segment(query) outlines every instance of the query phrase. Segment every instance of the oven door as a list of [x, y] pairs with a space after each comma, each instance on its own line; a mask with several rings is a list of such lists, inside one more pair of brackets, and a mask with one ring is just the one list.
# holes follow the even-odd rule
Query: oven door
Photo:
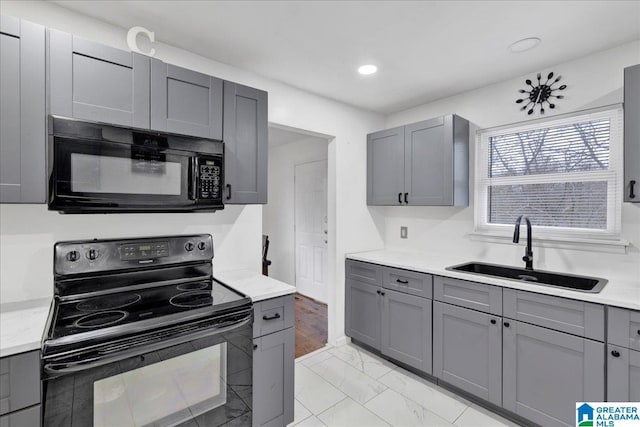
[[193, 325], [185, 327], [189, 332], [180, 337], [171, 332], [161, 343], [156, 342], [158, 334], [138, 338], [142, 345], [120, 345], [120, 351], [118, 345], [104, 345], [87, 360], [76, 357], [64, 356], [43, 361], [43, 425], [112, 427], [139, 426], [219, 426], [232, 420], [239, 425], [252, 425], [252, 316], [250, 311], [218, 327], [194, 331]]
[[67, 212], [112, 212], [193, 210], [197, 205], [194, 192], [195, 153], [171, 149], [160, 145], [129, 144], [107, 141], [86, 140], [61, 136], [52, 136], [52, 144], [53, 167], [51, 173], [49, 209]]

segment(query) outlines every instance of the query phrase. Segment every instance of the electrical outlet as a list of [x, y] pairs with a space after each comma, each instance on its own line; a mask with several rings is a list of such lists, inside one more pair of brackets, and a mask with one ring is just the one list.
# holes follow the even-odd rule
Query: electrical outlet
[[406, 226], [401, 226], [400, 229], [400, 238], [403, 239], [407, 239], [408, 235], [408, 227]]

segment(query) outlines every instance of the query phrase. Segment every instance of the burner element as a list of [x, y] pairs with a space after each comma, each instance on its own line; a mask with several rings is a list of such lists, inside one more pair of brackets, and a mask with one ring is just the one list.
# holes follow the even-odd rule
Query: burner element
[[127, 312], [119, 310], [114, 310], [112, 311], [106, 311], [90, 314], [82, 317], [74, 322], [74, 326], [81, 328], [92, 328], [109, 326], [123, 320], [129, 316]]
[[181, 284], [176, 286], [176, 289], [183, 291], [192, 291], [197, 290], [204, 289], [209, 285], [205, 282], [189, 282], [191, 283], [187, 283]]
[[117, 295], [108, 295], [92, 298], [78, 303], [76, 307], [79, 311], [91, 312], [107, 310], [112, 310], [128, 306], [141, 300], [141, 295], [137, 294], [125, 294], [123, 295], [119, 294]]
[[193, 291], [191, 292], [186, 292], [176, 295], [171, 298], [169, 302], [173, 305], [179, 307], [200, 307], [204, 306], [211, 305], [213, 301], [213, 298], [210, 291]]

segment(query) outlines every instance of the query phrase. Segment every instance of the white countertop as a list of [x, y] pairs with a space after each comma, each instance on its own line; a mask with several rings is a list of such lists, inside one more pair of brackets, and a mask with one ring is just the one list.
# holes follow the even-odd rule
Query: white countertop
[[640, 278], [632, 279], [622, 279], [602, 277], [609, 280], [600, 293], [587, 293], [552, 287], [508, 280], [468, 273], [445, 270], [446, 267], [473, 261], [483, 262], [482, 261], [430, 255], [386, 250], [371, 251], [348, 254], [345, 256], [350, 259], [443, 276], [461, 279], [528, 291], [585, 301], [637, 310], [640, 310]]
[[214, 277], [227, 285], [248, 296], [255, 302], [290, 294], [295, 293], [296, 289], [295, 287], [269, 277], [247, 270], [233, 270], [214, 274]]
[[43, 333], [49, 312], [50, 306], [50, 298], [41, 299], [0, 305], [0, 357], [4, 357], [32, 350], [40, 349]]

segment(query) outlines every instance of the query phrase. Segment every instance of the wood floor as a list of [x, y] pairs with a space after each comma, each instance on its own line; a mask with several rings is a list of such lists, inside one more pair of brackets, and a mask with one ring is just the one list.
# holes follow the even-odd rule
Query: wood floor
[[296, 293], [295, 298], [295, 356], [296, 358], [309, 353], [325, 346], [327, 342], [327, 305], [316, 301], [300, 294]]

